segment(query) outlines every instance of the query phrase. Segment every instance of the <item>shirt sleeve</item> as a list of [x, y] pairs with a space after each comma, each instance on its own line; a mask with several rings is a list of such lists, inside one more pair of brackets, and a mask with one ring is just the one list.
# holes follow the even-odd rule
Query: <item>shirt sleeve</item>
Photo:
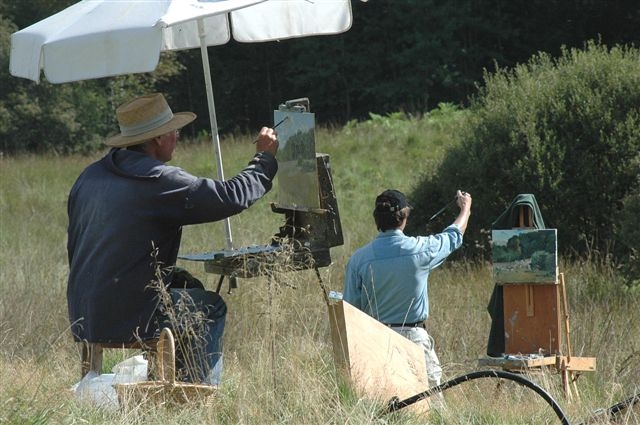
[[428, 252], [431, 258], [430, 267], [432, 269], [440, 266], [451, 253], [456, 250], [462, 245], [463, 235], [461, 231], [457, 225], [453, 224], [444, 229], [441, 233], [424, 238], [428, 244]]

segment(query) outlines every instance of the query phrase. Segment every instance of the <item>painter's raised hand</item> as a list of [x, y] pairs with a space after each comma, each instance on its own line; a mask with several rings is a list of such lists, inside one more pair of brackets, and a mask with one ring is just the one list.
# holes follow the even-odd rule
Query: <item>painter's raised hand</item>
[[457, 204], [461, 211], [470, 211], [472, 202], [472, 199], [470, 194], [466, 192], [458, 190], [456, 194], [456, 196]]
[[256, 144], [256, 152], [268, 152], [274, 155], [276, 155], [279, 145], [276, 132], [274, 129], [267, 127], [262, 127], [254, 143]]

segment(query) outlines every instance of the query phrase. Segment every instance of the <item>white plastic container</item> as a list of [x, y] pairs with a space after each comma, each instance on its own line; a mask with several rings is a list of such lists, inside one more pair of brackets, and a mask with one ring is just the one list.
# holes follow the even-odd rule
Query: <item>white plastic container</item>
[[119, 405], [117, 395], [113, 385], [117, 383], [130, 383], [141, 382], [147, 380], [148, 366], [148, 361], [144, 359], [142, 355], [138, 355], [127, 359], [115, 365], [112, 369], [112, 373], [98, 375], [95, 371], [91, 371], [84, 376], [81, 381], [74, 385], [72, 389], [79, 400], [88, 402], [102, 408], [118, 409]]

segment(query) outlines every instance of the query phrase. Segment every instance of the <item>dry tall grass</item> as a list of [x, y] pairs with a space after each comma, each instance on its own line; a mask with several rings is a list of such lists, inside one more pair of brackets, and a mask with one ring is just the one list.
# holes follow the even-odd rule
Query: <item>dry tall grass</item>
[[[381, 417], [376, 416], [385, 403], [359, 398], [341, 378], [333, 363], [326, 305], [314, 271], [280, 273], [272, 278], [239, 279], [239, 288], [224, 296], [229, 308], [225, 340], [225, 368], [220, 395], [210, 407], [186, 406], [180, 409], [161, 409], [139, 406], [123, 411], [102, 410], [76, 400], [68, 389], [80, 379], [79, 349], [69, 337], [66, 305], [66, 195], [75, 177], [93, 158], [59, 158], [27, 157], [0, 159], [0, 291], [0, 423], [75, 423], [144, 424], [192, 423], [247, 424], [419, 424], [427, 421], [403, 411]], [[640, 294], [626, 289], [610, 266], [594, 260], [576, 264], [561, 264], [567, 280], [573, 355], [597, 357], [598, 371], [582, 375], [577, 382], [581, 399], [570, 403], [563, 398], [559, 375], [548, 373], [529, 376], [557, 401], [572, 422], [583, 421], [596, 409], [610, 406], [640, 391]], [[376, 234], [370, 215], [370, 200], [384, 188], [395, 187], [409, 191], [415, 174], [431, 171], [410, 164], [436, 164], [441, 152], [434, 148], [447, 132], [429, 130], [427, 123], [411, 123], [414, 132], [388, 141], [387, 134], [368, 128], [339, 132], [319, 130], [317, 151], [330, 154], [345, 238], [344, 246], [332, 249], [333, 265], [319, 270], [327, 288], [341, 291], [343, 269], [350, 252]], [[431, 317], [428, 324], [444, 367], [445, 380], [478, 370], [477, 359], [484, 354], [490, 322], [485, 308], [493, 285], [489, 265], [452, 262], [433, 272], [430, 281]], [[445, 392], [449, 409], [429, 416], [429, 423], [455, 424], [560, 423], [548, 404], [530, 390], [509, 382], [487, 379], [465, 383]], [[267, 198], [231, 221], [235, 246], [267, 243], [281, 224], [281, 216], [271, 212], [267, 203], [276, 200], [277, 187]], [[184, 229], [182, 254], [224, 248], [223, 226], [217, 223]], [[194, 173], [214, 176], [211, 148], [207, 144], [182, 147], [173, 162]], [[252, 147], [249, 138], [222, 141], [226, 175], [232, 175], [249, 159]], [[218, 276], [206, 274], [199, 263], [181, 262], [210, 288], [216, 287]], [[616, 424], [640, 424], [640, 411], [627, 409]], [[104, 363], [110, 366], [134, 353], [109, 351]]]

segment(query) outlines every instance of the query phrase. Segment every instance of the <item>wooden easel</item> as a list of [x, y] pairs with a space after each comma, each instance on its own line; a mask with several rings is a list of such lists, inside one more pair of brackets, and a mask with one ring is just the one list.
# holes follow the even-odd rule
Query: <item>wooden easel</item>
[[[479, 366], [497, 367], [516, 372], [539, 370], [543, 368], [552, 368], [561, 374], [564, 393], [567, 399], [579, 398], [576, 384], [577, 372], [584, 371], [596, 371], [596, 359], [589, 357], [572, 357], [571, 350], [568, 307], [564, 274], [560, 272], [558, 282], [546, 284], [503, 284], [503, 292], [505, 332], [505, 358], [480, 358]], [[530, 207], [519, 207], [517, 228], [534, 228], [533, 212]]]
[[[547, 284], [503, 284], [503, 289], [505, 333], [505, 354], [528, 354], [555, 355], [560, 353], [560, 304], [558, 282]], [[515, 228], [526, 229], [534, 228], [532, 208], [520, 206], [518, 214], [518, 222]]]

